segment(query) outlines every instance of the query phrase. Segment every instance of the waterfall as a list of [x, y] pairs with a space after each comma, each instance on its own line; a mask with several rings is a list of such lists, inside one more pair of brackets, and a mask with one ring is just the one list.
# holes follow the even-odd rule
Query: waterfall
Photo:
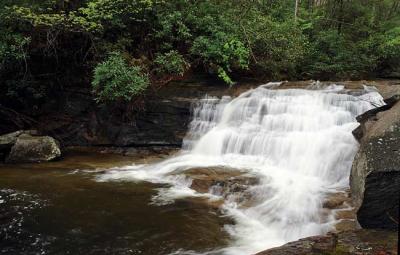
[[308, 236], [322, 234], [333, 229], [334, 215], [322, 213], [322, 203], [327, 193], [347, 187], [351, 163], [359, 145], [351, 133], [358, 125], [355, 117], [370, 109], [384, 104], [382, 97], [372, 88], [366, 87], [361, 91], [346, 91], [343, 86], [335, 85], [323, 87], [317, 84], [305, 89], [275, 89], [280, 83], [270, 83], [248, 91], [235, 98], [225, 97], [220, 98], [206, 97], [198, 102], [193, 109], [193, 118], [179, 154], [158, 164], [129, 166], [107, 172], [99, 177], [100, 181], [117, 180], [143, 180], [159, 183], [166, 183], [171, 185], [160, 189], [158, 195], [153, 198], [153, 203], [160, 204], [170, 203], [179, 198], [191, 196], [201, 196], [213, 199], [219, 195], [211, 191], [206, 194], [200, 194], [190, 188], [191, 179], [184, 173], [186, 169], [198, 167], [221, 166], [245, 170], [248, 174], [259, 177], [259, 183], [248, 188], [256, 202], [244, 208], [233, 199], [226, 199], [221, 209], [235, 220], [235, 225], [224, 226], [232, 238], [231, 246], [207, 254], [250, 254]]

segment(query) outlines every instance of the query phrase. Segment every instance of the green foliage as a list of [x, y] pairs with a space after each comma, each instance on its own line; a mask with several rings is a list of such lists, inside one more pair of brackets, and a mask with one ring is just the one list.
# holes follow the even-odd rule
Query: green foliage
[[87, 5], [83, 7], [71, 10], [57, 10], [57, 4], [50, 5], [46, 8], [33, 8], [29, 6], [20, 6], [14, 5], [6, 7], [11, 15], [9, 15], [12, 19], [30, 23], [34, 27], [57, 28], [75, 32], [79, 31], [96, 33], [103, 32], [108, 29], [127, 29], [128, 25], [146, 21], [146, 17], [145, 13], [151, 10], [156, 1], [146, 0], [137, 0], [133, 1], [121, 0], [94, 0], [87, 1]]
[[[192, 66], [202, 66], [209, 72], [214, 73], [228, 84], [233, 84], [229, 74], [237, 70], [247, 70], [249, 62], [249, 52], [246, 46], [230, 27], [234, 27], [227, 16], [222, 15], [219, 11], [224, 6], [210, 1], [198, 2], [190, 4], [189, 1], [177, 1], [176, 5], [170, 4], [169, 9], [159, 14], [160, 18], [160, 28], [156, 34], [156, 38], [160, 38], [163, 42], [161, 46], [163, 50], [177, 49], [187, 55], [189, 59], [193, 59]], [[181, 8], [183, 3], [186, 8]]]
[[129, 0], [131, 1], [123, 0], [93, 0], [88, 2], [87, 6], [79, 9], [79, 13], [88, 20], [92, 24], [91, 29], [94, 30], [101, 30], [105, 28], [124, 29], [133, 22], [142, 22], [146, 21], [145, 13], [150, 10], [157, 1], [147, 0]]
[[128, 66], [127, 62], [120, 53], [112, 53], [105, 61], [97, 65], [94, 71], [94, 76], [92, 84], [98, 102], [126, 101], [130, 101], [134, 97], [142, 94], [148, 86], [150, 82], [148, 76], [142, 73], [142, 69], [138, 66]]
[[[141, 93], [150, 83], [150, 78], [144, 72], [151, 74], [151, 81], [156, 83], [183, 75], [190, 68], [196, 72], [206, 72], [232, 85], [237, 77], [251, 76], [263, 79], [355, 79], [396, 74], [400, 68], [400, 2], [396, 0], [333, 0], [319, 1], [313, 0], [299, 1], [298, 16], [294, 17], [295, 0], [267, 0], [253, 1], [241, 0], [201, 1], [179, 0], [71, 0], [67, 1], [51, 0], [2, 0], [0, 4], [0, 68], [1, 96], [25, 97], [32, 94], [48, 96], [47, 91], [64, 86], [87, 83], [86, 77], [95, 70], [95, 76], [92, 82], [99, 101], [128, 100]], [[108, 56], [108, 52], [123, 52], [135, 61], [127, 62], [119, 53]], [[78, 81], [70, 82], [76, 76]]]
[[395, 59], [399, 60], [400, 58], [400, 26], [391, 29], [387, 31], [382, 35], [381, 39], [381, 43], [379, 46], [379, 52], [383, 58], [390, 59]]
[[247, 38], [249, 41], [254, 58], [253, 67], [268, 77], [278, 79], [282, 79], [286, 77], [295, 77], [302, 62], [308, 53], [309, 43], [298, 26], [290, 20], [285, 22], [279, 22], [273, 21], [270, 17], [259, 14], [253, 16], [253, 19], [248, 19], [244, 24]]
[[157, 74], [167, 74], [172, 75], [183, 76], [189, 67], [190, 66], [183, 57], [183, 56], [176, 51], [172, 50], [167, 53], [158, 55], [154, 61], [155, 66], [156, 64], [156, 68], [155, 70]]
[[19, 6], [12, 6], [9, 10], [12, 16], [13, 17], [8, 17], [17, 20], [29, 22], [32, 26], [37, 27], [55, 27], [53, 28], [64, 26], [67, 21], [67, 17], [65, 13], [61, 12], [62, 13], [37, 13], [33, 10], [31, 8]]
[[356, 1], [339, 1], [337, 5], [332, 1], [328, 1], [327, 4], [318, 9], [313, 13], [306, 13], [307, 23], [313, 23], [305, 32], [309, 37], [311, 45], [311, 50], [307, 60], [303, 67], [303, 72], [310, 77], [317, 77], [321, 79], [348, 79], [346, 78], [357, 79], [371, 77], [384, 74], [399, 65], [399, 61], [396, 65], [391, 57], [398, 58], [395, 52], [400, 50], [400, 48], [395, 46], [393, 50], [394, 55], [386, 55], [384, 49], [387, 42], [391, 41], [390, 38], [396, 38], [389, 36], [391, 30], [399, 26], [400, 22], [399, 17], [399, 3], [392, 1], [354, 0]]
[[354, 77], [360, 72], [366, 71], [363, 63], [367, 64], [368, 56], [356, 54], [357, 50], [357, 45], [348, 41], [334, 29], [332, 30], [322, 31], [317, 35], [317, 39], [313, 43], [313, 51], [310, 55], [310, 66], [307, 67], [310, 76], [329, 77], [338, 77], [342, 76], [347, 77]]
[[159, 24], [160, 28], [156, 32], [155, 37], [163, 41], [163, 44], [160, 46], [165, 50], [170, 50], [175, 47], [184, 46], [188, 45], [193, 37], [192, 32], [188, 26], [187, 21], [186, 21], [182, 12], [178, 11], [173, 11], [159, 17]]
[[31, 97], [34, 99], [40, 99], [43, 95], [43, 88], [39, 88], [28, 81], [27, 65], [28, 57], [26, 48], [31, 39], [22, 35], [5, 30], [1, 31], [3, 35], [0, 39], [0, 79], [4, 83], [2, 89], [7, 97], [20, 101], [24, 101]]
[[27, 51], [26, 46], [30, 43], [30, 38], [17, 33], [13, 33], [6, 30], [1, 31], [2, 35], [0, 39], [0, 71], [6, 68], [6, 64], [10, 64], [24, 60], [27, 56], [26, 51]]
[[191, 50], [192, 55], [199, 58], [202, 63], [208, 67], [217, 71], [219, 77], [229, 84], [233, 84], [227, 73], [232, 71], [232, 67], [246, 69], [248, 66], [249, 51], [241, 41], [223, 32], [218, 32], [209, 37], [201, 36], [197, 37], [194, 41]]

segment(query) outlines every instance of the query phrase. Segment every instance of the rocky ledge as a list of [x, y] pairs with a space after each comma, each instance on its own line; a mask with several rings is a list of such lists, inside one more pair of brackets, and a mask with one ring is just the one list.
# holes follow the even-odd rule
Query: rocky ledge
[[347, 231], [339, 233], [330, 233], [325, 236], [318, 236], [310, 237], [291, 242], [279, 247], [267, 250], [256, 254], [257, 255], [322, 255], [320, 254], [329, 255], [351, 255], [355, 254], [364, 255], [382, 255], [397, 254], [397, 233], [380, 230], [369, 230], [361, 229], [354, 231]]
[[48, 103], [46, 114], [41, 114], [37, 121], [39, 125], [35, 128], [58, 139], [65, 146], [106, 146], [129, 147], [148, 147], [153, 146], [180, 147], [191, 117], [190, 112], [192, 103], [206, 95], [215, 96], [222, 96], [230, 89], [225, 85], [213, 85], [201, 83], [188, 83], [172, 83], [156, 91], [149, 91], [143, 100], [138, 102], [129, 112], [120, 106], [112, 105], [100, 105], [96, 103], [90, 90], [81, 89], [69, 90], [60, 92], [60, 98]]

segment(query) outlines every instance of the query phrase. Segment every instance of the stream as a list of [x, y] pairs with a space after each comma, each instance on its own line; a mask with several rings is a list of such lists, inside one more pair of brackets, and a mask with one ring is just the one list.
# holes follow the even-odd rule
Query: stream
[[[327, 195], [347, 189], [351, 164], [358, 147], [352, 132], [358, 125], [355, 117], [368, 110], [384, 104], [382, 97], [371, 87], [350, 91], [339, 85], [321, 86], [317, 83], [305, 89], [278, 90], [280, 83], [269, 83], [245, 92], [235, 98], [227, 97], [205, 97], [193, 106], [192, 121], [180, 151], [166, 157], [148, 161], [132, 157], [126, 157], [95, 152], [69, 152], [62, 161], [35, 165], [2, 165], [0, 173], [0, 208], [1, 240], [0, 251], [4, 254], [225, 254], [230, 255], [251, 254], [307, 236], [323, 234], [333, 229], [336, 221], [333, 213], [322, 209], [322, 205]], [[219, 169], [228, 172], [239, 172], [240, 177], [258, 180], [241, 186], [227, 186], [224, 181], [215, 182], [205, 191], [195, 190], [193, 169], [211, 169], [218, 174]], [[230, 180], [235, 177], [227, 175]]]

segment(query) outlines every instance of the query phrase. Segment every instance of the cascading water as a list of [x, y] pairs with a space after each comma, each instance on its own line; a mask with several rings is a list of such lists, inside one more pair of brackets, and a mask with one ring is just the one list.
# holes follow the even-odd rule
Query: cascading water
[[181, 197], [196, 196], [204, 196], [212, 199], [218, 196], [211, 188], [209, 194], [200, 194], [190, 188], [191, 179], [185, 175], [185, 170], [195, 167], [221, 166], [244, 170], [260, 179], [259, 183], [249, 188], [254, 201], [249, 206], [242, 206], [234, 199], [226, 199], [222, 207], [223, 212], [235, 219], [237, 224], [226, 226], [226, 230], [232, 237], [232, 242], [229, 247], [207, 254], [250, 254], [307, 236], [322, 234], [333, 228], [334, 216], [322, 214], [322, 203], [327, 193], [347, 187], [350, 167], [358, 145], [351, 132], [357, 127], [356, 116], [384, 103], [381, 96], [373, 89], [365, 87], [363, 91], [353, 92], [346, 91], [343, 86], [334, 85], [323, 88], [314, 85], [307, 89], [292, 89], [284, 90], [274, 89], [280, 83], [271, 83], [248, 91], [233, 99], [225, 96], [221, 99], [207, 97], [199, 102], [194, 108], [190, 129], [184, 141], [182, 151], [176, 156], [158, 164], [130, 166], [110, 171], [98, 178], [102, 181], [113, 180], [144, 180], [153, 182], [170, 184], [169, 188], [162, 188], [152, 202], [160, 204], [169, 203]]

